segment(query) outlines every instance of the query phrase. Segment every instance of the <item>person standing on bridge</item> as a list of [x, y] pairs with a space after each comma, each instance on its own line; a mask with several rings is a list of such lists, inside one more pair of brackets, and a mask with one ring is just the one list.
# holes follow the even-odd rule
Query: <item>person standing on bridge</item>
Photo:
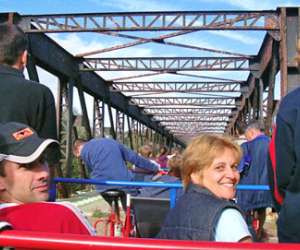
[[[276, 128], [273, 133], [272, 140], [270, 147], [270, 155], [272, 163], [272, 172], [273, 195], [279, 208], [279, 216], [277, 221], [278, 235], [279, 242], [295, 243], [300, 241], [300, 225], [299, 221], [300, 215], [300, 135], [300, 88], [298, 87], [286, 95], [281, 101], [276, 119]], [[298, 40], [298, 55], [296, 58], [298, 70], [298, 77], [300, 70], [300, 40]]]
[[[38, 134], [43, 138], [57, 139], [56, 116], [55, 103], [54, 98], [49, 88], [34, 81], [26, 80], [23, 74], [23, 71], [27, 63], [28, 50], [27, 52], [28, 43], [27, 38], [23, 31], [16, 25], [3, 23], [5, 24], [0, 24], [0, 122], [8, 122], [13, 121], [23, 123], [28, 125], [37, 131]], [[55, 144], [49, 146], [49, 158], [48, 160], [50, 165], [57, 165], [59, 161], [59, 146]]]
[[[96, 138], [89, 141], [78, 139], [74, 142], [73, 149], [73, 153], [76, 157], [80, 157], [86, 165], [93, 179], [101, 181], [110, 181], [114, 180], [119, 181], [137, 181], [135, 172], [147, 174], [156, 174], [159, 170], [159, 166], [136, 153], [115, 140], [107, 138]], [[129, 188], [118, 186], [96, 185], [96, 189], [100, 194], [110, 189], [116, 189], [123, 190], [134, 195], [138, 193], [136, 188]], [[134, 169], [131, 170], [127, 167], [126, 162], [130, 162], [134, 165]], [[123, 207], [125, 207], [126, 197], [125, 193], [122, 194], [122, 201]], [[109, 204], [111, 200], [108, 200], [102, 195]]]
[[[261, 126], [257, 120], [253, 120], [246, 125], [243, 129], [243, 132], [248, 142], [243, 143], [241, 146], [243, 150], [243, 157], [239, 168], [241, 177], [240, 184], [249, 185], [269, 185], [268, 165], [267, 167], [268, 159], [268, 150], [270, 139], [261, 131]], [[272, 196], [270, 191], [258, 190], [237, 190], [237, 204], [246, 212], [248, 225], [252, 227], [253, 218], [259, 222], [256, 235], [259, 242], [266, 236], [263, 227], [266, 216], [266, 207], [274, 207]]]

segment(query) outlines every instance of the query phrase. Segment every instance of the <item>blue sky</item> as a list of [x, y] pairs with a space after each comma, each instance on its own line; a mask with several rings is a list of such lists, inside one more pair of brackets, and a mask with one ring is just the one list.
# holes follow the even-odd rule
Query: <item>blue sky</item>
[[[300, 7], [300, 0], [194, 0], [100, 0], [0, 0], [0, 12], [17, 12], [21, 14], [46, 14], [71, 13], [123, 12], [150, 11], [217, 10], [275, 10], [280, 6], [287, 6]], [[252, 55], [257, 54], [262, 42], [265, 32], [243, 31], [201, 31], [188, 35], [167, 39], [170, 41], [198, 46], [208, 48], [223, 50]], [[62, 33], [48, 35], [71, 53], [75, 54], [113, 46], [134, 41], [128, 39], [104, 36], [87, 33]], [[108, 57], [119, 56], [117, 57], [133, 56], [172, 56], [221, 56], [216, 54], [155, 44], [140, 45], [115, 52], [104, 53], [98, 56]], [[200, 75], [219, 77], [240, 80], [245, 80], [250, 72], [215, 72], [201, 72]], [[41, 82], [50, 87], [55, 95], [57, 87], [56, 85], [57, 81], [54, 77], [40, 69], [39, 72]], [[154, 37], [166, 33], [162, 32], [145, 32], [143, 33], [130, 33], [130, 34], [148, 37]], [[178, 76], [168, 75], [151, 77], [154, 80], [178, 80]], [[104, 72], [99, 74], [106, 80], [114, 78], [115, 73], [108, 72]], [[121, 72], [118, 76], [125, 76], [133, 74], [132, 72]], [[91, 107], [91, 98], [87, 98], [87, 105]], [[183, 77], [179, 80], [200, 80]], [[75, 98], [75, 106], [79, 107], [77, 98]]]
[[0, 11], [16, 11], [22, 14], [58, 13], [94, 12], [134, 11], [151, 11], [174, 10], [265, 10], [274, 9], [279, 6], [294, 6], [300, 4], [299, 0], [240, 0], [162, 0], [146, 0], [148, 1], [140, 0], [42, 0], [44, 1], [36, 0], [0, 0]]

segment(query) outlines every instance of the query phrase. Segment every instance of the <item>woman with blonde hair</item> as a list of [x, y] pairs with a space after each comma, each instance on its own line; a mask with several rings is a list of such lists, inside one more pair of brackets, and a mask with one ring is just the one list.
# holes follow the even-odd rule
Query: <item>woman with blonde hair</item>
[[178, 200], [175, 207], [170, 211], [162, 228], [158, 236], [159, 238], [170, 239], [193, 240], [219, 241], [236, 242], [251, 242], [251, 236], [241, 211], [232, 200], [234, 199], [236, 191], [236, 186], [239, 180], [239, 172], [237, 167], [242, 155], [240, 147], [228, 138], [221, 136], [207, 134], [194, 138], [183, 154], [183, 166], [181, 170], [181, 175], [185, 192]]

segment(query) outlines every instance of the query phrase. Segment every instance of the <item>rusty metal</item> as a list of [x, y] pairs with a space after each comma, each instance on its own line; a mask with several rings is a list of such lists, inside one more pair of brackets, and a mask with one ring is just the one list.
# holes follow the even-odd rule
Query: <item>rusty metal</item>
[[83, 89], [82, 90], [82, 85], [80, 81], [77, 81], [77, 86], [78, 94], [81, 106], [82, 114], [82, 122], [83, 126], [85, 129], [87, 137], [87, 139], [91, 139], [92, 137], [92, 133], [89, 122], [89, 119], [86, 106]]
[[100, 34], [110, 35], [115, 36], [126, 38], [135, 39], [137, 39], [137, 41], [124, 44], [120, 45], [112, 46], [113, 47], [103, 49], [95, 50], [88, 52], [78, 54], [75, 56], [80, 57], [89, 56], [102, 53], [109, 52], [138, 45], [143, 44], [149, 43], [151, 42], [161, 44], [173, 46], [185, 48], [197, 50], [221, 54], [240, 57], [251, 58], [251, 56], [239, 53], [209, 48], [199, 47], [200, 46], [191, 45], [165, 41], [165, 39], [171, 38], [177, 36], [190, 33], [195, 31], [180, 31], [178, 32], [174, 32], [169, 34], [158, 36], [159, 37], [146, 38], [130, 35], [126, 35], [115, 32], [101, 32]]
[[278, 14], [273, 11], [218, 11], [208, 11], [204, 12], [198, 11], [182, 11], [180, 12], [167, 12], [115, 13], [78, 14], [35, 15], [22, 16], [26, 32], [68, 32], [99, 31], [137, 31], [141, 30], [146, 31], [169, 30], [258, 30], [279, 30], [279, 25]]
[[128, 135], [130, 148], [133, 150], [134, 148], [132, 133], [132, 130], [130, 121], [130, 117], [129, 116], [125, 116], [127, 117], [127, 119]]
[[238, 94], [241, 90], [240, 83], [224, 82], [189, 82], [183, 81], [179, 82], [173, 81], [158, 82], [154, 82], [148, 81], [150, 82], [113, 82], [113, 86], [117, 88], [110, 91], [133, 92], [157, 92], [161, 93], [168, 92], [168, 93], [173, 92], [192, 93], [197, 92], [238, 92]]
[[287, 35], [286, 18], [287, 18], [286, 14], [286, 10], [285, 8], [281, 8], [280, 11], [280, 39], [281, 37], [280, 46], [280, 71], [281, 83], [280, 88], [281, 92], [281, 97], [285, 96], [287, 93], [288, 78], [287, 77], [287, 65], [288, 67], [287, 60]]
[[186, 105], [196, 106], [207, 105], [216, 106], [214, 107], [221, 106], [225, 106], [229, 107], [230, 106], [235, 107], [236, 105], [235, 99], [230, 97], [226, 98], [210, 98], [204, 97], [206, 98], [184, 97], [161, 97], [157, 98], [153, 97], [147, 97], [139, 98], [137, 97], [131, 100], [136, 104], [143, 107], [144, 106], [165, 106], [170, 105], [174, 106], [179, 105], [181, 106]]
[[114, 78], [106, 81], [110, 82], [119, 81], [134, 79], [137, 78], [152, 76], [158, 75], [163, 73], [165, 72], [152, 72], [154, 73], [149, 73], [136, 75], [125, 77]]
[[151, 42], [158, 43], [165, 43], [164, 39], [175, 37], [181, 35], [191, 33], [195, 31], [184, 30], [186, 31], [180, 31], [174, 32], [156, 37], [150, 38], [146, 38], [125, 34], [123, 34], [115, 32], [101, 32], [100, 34], [108, 35], [113, 36], [132, 39], [137, 39], [137, 41], [121, 45], [117, 45], [109, 48], [101, 49], [88, 52], [82, 53], [76, 55], [77, 57], [81, 57], [88, 56], [101, 53], [110, 52], [112, 51], [130, 47], [134, 46]]
[[125, 124], [124, 123], [124, 118], [125, 120], [124, 114], [119, 111], [116, 111], [116, 130], [115, 128], [117, 138], [120, 142], [124, 143], [125, 138], [124, 133], [124, 128]]
[[[78, 64], [81, 71], [150, 71], [167, 71], [171, 72], [180, 71], [194, 71], [192, 70], [203, 71], [208, 70], [213, 71], [217, 70], [228, 71], [245, 71], [243, 70], [250, 71], [249, 63], [249, 59], [242, 57], [147, 57], [143, 57], [139, 58], [131, 57], [132, 58], [126, 57], [128, 58], [85, 58], [83, 63]], [[88, 63], [89, 67], [86, 67], [85, 62]]]
[[[81, 32], [90, 31], [100, 34], [136, 40], [135, 41], [81, 54], [78, 56], [85, 56], [97, 53], [109, 52], [142, 44], [153, 43], [172, 46], [199, 51], [222, 54], [229, 57], [157, 57], [145, 58], [82, 58], [78, 59], [81, 71], [78, 72], [77, 62], [74, 68], [69, 68], [71, 72], [82, 76], [94, 73], [82, 71], [153, 71], [141, 74], [121, 77], [115, 74], [115, 79], [104, 82], [108, 85], [97, 89], [98, 97], [108, 104], [108, 111], [111, 123], [112, 133], [115, 138], [112, 107], [116, 109], [116, 134], [119, 135], [120, 126], [124, 127], [124, 120], [122, 126], [119, 118], [123, 106], [142, 111], [141, 114], [149, 118], [146, 123], [135, 116], [136, 122], [132, 119], [133, 126], [128, 121], [128, 128], [132, 127], [134, 132], [131, 139], [132, 148], [135, 140], [135, 148], [149, 137], [149, 131], [145, 129], [145, 124], [157, 124], [163, 129], [156, 131], [154, 138], [158, 141], [172, 145], [172, 139], [179, 135], [183, 138], [205, 132], [235, 133], [237, 123], [248, 121], [253, 118], [259, 118], [269, 124], [271, 120], [273, 109], [275, 105], [273, 101], [274, 80], [278, 67], [274, 63], [274, 55], [278, 49], [273, 46], [280, 44], [280, 63], [282, 83], [282, 95], [287, 92], [287, 83], [291, 74], [289, 70], [293, 66], [290, 61], [294, 47], [290, 44], [296, 34], [290, 34], [293, 29], [287, 27], [287, 23], [291, 23], [291, 14], [297, 11], [283, 8], [277, 11], [207, 11], [159, 12], [114, 13], [43, 15], [22, 16], [20, 25], [28, 32]], [[211, 48], [205, 48], [195, 45], [185, 44], [167, 40], [174, 37], [195, 32], [200, 30], [264, 30], [268, 31], [258, 54], [254, 56]], [[247, 80], [227, 79], [223, 77], [207, 76], [195, 73], [203, 70], [216, 71], [225, 71], [244, 70], [251, 71]], [[162, 79], [170, 74], [181, 78], [186, 77], [201, 78], [205, 81], [191, 82], [185, 79], [181, 82], [148, 81], [146, 77], [160, 76], [156, 79]], [[119, 33], [123, 31], [176, 31], [148, 38], [137, 35]], [[268, 92], [268, 103], [263, 98], [263, 94]], [[116, 104], [121, 95], [126, 95], [124, 99]], [[142, 76], [146, 81], [133, 81]], [[104, 99], [101, 95], [102, 92], [108, 92]], [[92, 93], [91, 89], [85, 87], [88, 93]], [[83, 91], [81, 97], [84, 103]]]
[[104, 106], [105, 104], [96, 98], [94, 98], [94, 110], [93, 115], [94, 113], [93, 120], [93, 135], [94, 137], [101, 136], [99, 137], [104, 137], [104, 124], [105, 106]]

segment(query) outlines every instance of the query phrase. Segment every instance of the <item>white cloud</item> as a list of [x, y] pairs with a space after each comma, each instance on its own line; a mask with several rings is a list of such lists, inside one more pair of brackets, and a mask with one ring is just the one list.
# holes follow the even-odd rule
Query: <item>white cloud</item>
[[[266, 0], [262, 1], [254, 0], [249, 0], [245, 1], [241, 0], [214, 0], [214, 3], [226, 4], [246, 10], [274, 10], [278, 7], [291, 6], [299, 6], [299, 1], [297, 0], [292, 0], [288, 1], [284, 0]], [[204, 0], [206, 2], [212, 2], [209, 0]], [[200, 2], [203, 2], [203, 0], [200, 0]]]
[[214, 35], [221, 36], [230, 39], [235, 40], [244, 44], [250, 45], [254, 45], [261, 44], [262, 41], [252, 36], [246, 35], [244, 34], [246, 33], [239, 33], [236, 31], [210, 31], [208, 32]]
[[172, 2], [172, 4], [165, 4], [167, 3], [160, 0], [149, 0], [145, 1], [137, 0], [129, 0], [131, 1], [125, 0], [112, 0], [108, 1], [94, 0], [89, 0], [92, 2], [97, 5], [102, 7], [105, 6], [111, 8], [117, 9], [128, 12], [131, 11], [161, 11], [166, 10], [164, 11], [171, 10], [176, 10], [180, 9], [180, 7], [176, 2]]
[[73, 54], [73, 55], [76, 54], [84, 52], [91, 51], [98, 49], [102, 49], [104, 48], [103, 44], [99, 42], [96, 40], [87, 40], [81, 39], [79, 35], [76, 33], [70, 33], [62, 37], [60, 34], [50, 34], [49, 36], [69, 52]]

